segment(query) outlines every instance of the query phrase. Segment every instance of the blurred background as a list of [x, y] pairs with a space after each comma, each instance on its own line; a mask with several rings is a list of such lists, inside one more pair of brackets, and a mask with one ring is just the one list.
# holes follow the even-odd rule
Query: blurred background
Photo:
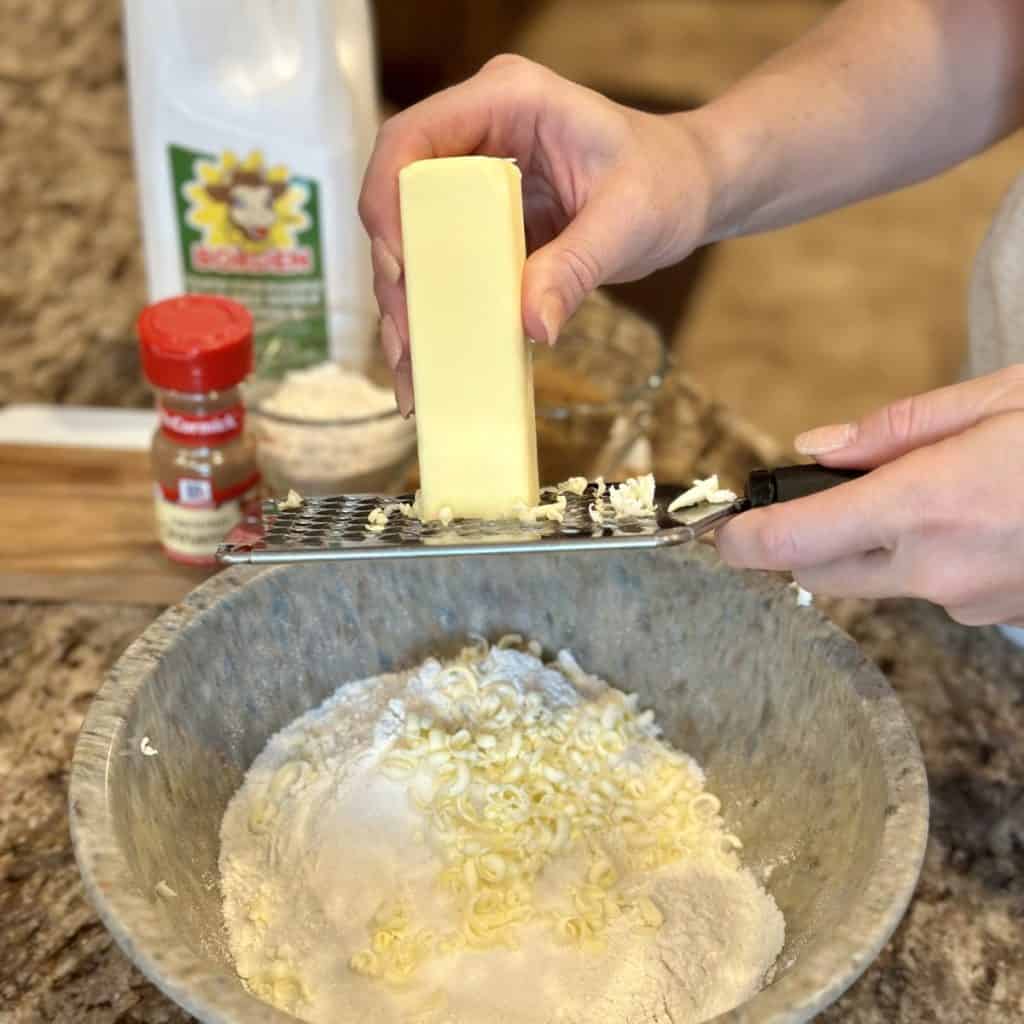
[[[966, 286], [972, 257], [1004, 190], [1024, 164], [1024, 139], [1017, 138], [935, 182], [769, 236], [719, 244], [647, 282], [615, 290], [620, 298], [664, 329], [680, 362], [702, 389], [786, 444], [799, 428], [854, 416], [888, 399], [950, 380], [958, 371], [964, 347]], [[131, 322], [145, 299], [118, 0], [5, 0], [0, 49], [0, 184], [4, 212], [0, 231], [8, 256], [0, 267], [0, 403], [29, 401], [145, 406], [151, 402], [138, 368]], [[442, 0], [389, 0], [374, 4], [383, 101], [393, 110], [468, 75], [495, 52], [517, 51], [625, 102], [657, 110], [696, 106], [814, 22], [832, 5], [826, 0]]]

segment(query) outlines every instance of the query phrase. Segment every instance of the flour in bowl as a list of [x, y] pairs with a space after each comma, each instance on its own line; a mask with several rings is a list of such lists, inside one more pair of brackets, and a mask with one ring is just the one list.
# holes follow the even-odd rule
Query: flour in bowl
[[419, 1024], [568, 1024], [672, 1018], [675, 1024], [703, 1021], [750, 998], [762, 986], [784, 943], [784, 920], [775, 903], [738, 859], [738, 840], [727, 832], [697, 763], [662, 743], [652, 712], [639, 710], [636, 699], [585, 673], [566, 651], [546, 665], [536, 645], [469, 646], [453, 661], [428, 660], [416, 669], [344, 685], [332, 698], [275, 735], [253, 765], [223, 818], [220, 868], [229, 945], [239, 974], [251, 992], [312, 1024], [356, 1020]]

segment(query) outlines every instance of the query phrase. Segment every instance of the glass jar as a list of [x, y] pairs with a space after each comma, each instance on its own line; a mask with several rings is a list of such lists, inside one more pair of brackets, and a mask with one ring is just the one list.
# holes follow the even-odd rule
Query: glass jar
[[644, 474], [652, 470], [650, 444], [655, 404], [668, 368], [667, 351], [657, 329], [596, 292], [588, 297], [562, 330], [555, 346], [534, 345], [534, 377], [539, 463], [542, 482], [549, 485], [573, 476], [602, 477], [610, 481]]
[[144, 309], [138, 325], [144, 373], [155, 389], [159, 425], [153, 437], [151, 451], [158, 530], [166, 555], [175, 561], [193, 565], [215, 565], [215, 552], [229, 531], [256, 511], [260, 480], [255, 451], [245, 431], [245, 410], [239, 386], [253, 367], [252, 318], [240, 304], [217, 296], [189, 295], [162, 301]]

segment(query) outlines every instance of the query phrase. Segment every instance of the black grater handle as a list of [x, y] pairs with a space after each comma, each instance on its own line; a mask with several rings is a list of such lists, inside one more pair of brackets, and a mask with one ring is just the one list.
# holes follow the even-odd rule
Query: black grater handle
[[747, 497], [751, 507], [762, 507], [815, 494], [865, 475], [865, 471], [830, 468], [814, 464], [783, 467], [773, 470], [754, 470], [748, 478]]

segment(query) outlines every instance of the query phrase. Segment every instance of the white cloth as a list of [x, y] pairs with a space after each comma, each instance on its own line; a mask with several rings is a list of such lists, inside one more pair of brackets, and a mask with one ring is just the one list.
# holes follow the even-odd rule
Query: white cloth
[[[965, 377], [977, 377], [1016, 363], [1024, 363], [1024, 176], [1020, 176], [1003, 202], [976, 258], [969, 294], [969, 343]], [[1009, 638], [1024, 647], [1024, 628], [1001, 627]]]
[[966, 371], [967, 376], [976, 377], [1016, 363], [1024, 363], [1024, 176], [1021, 176], [1006, 197], [977, 255], [969, 295], [969, 347]]

